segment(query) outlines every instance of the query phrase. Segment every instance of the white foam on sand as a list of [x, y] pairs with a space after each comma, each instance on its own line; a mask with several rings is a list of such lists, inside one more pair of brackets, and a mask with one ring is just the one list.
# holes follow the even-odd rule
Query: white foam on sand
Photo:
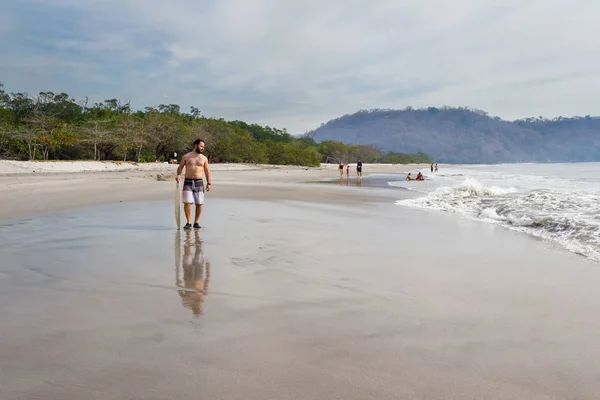
[[589, 189], [582, 190], [553, 188], [519, 191], [513, 187], [487, 186], [473, 179], [468, 179], [458, 185], [440, 187], [422, 197], [398, 200], [396, 204], [408, 207], [451, 212], [493, 223], [497, 223], [515, 230], [528, 233], [534, 236], [554, 241], [571, 251], [600, 262], [600, 206], [600, 191]]

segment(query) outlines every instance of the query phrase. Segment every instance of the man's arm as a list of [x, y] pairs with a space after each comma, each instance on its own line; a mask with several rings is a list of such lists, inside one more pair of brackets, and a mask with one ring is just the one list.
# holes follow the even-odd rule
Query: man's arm
[[186, 155], [182, 156], [181, 161], [178, 167], [177, 172], [176, 180], [179, 184], [180, 180], [180, 177], [183, 171], [183, 169], [185, 165], [185, 161]]
[[208, 158], [205, 158], [204, 167], [204, 172], [207, 184], [206, 189], [208, 191], [210, 191], [211, 181], [210, 171], [209, 166]]

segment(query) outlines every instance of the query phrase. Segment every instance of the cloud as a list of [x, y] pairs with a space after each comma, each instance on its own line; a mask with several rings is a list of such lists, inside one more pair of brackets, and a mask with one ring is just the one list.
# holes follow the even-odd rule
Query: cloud
[[0, 26], [0, 78], [9, 90], [64, 90], [78, 97], [89, 96], [97, 100], [116, 97], [131, 101], [134, 107], [176, 102], [186, 109], [193, 104], [209, 115], [285, 127], [296, 133], [318, 126], [322, 122], [362, 108], [388, 108], [436, 105], [463, 105], [483, 109], [507, 119], [539, 114], [549, 116], [594, 113], [593, 97], [600, 88], [595, 72], [600, 66], [600, 59], [595, 44], [600, 28], [594, 21], [600, 6], [592, 1], [533, 0], [526, 2], [506, 1], [500, 6], [492, 0], [469, 1], [397, 0], [343, 0], [288, 2], [273, 0], [223, 0], [219, 1], [105, 0], [10, 0], [6, 13], [14, 23]]

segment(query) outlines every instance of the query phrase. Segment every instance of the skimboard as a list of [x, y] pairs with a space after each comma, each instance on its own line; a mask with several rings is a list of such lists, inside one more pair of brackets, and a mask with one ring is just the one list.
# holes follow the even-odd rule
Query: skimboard
[[174, 200], [175, 224], [176, 222], [177, 229], [179, 230], [181, 226], [181, 191], [180, 184], [178, 181], [176, 184], [176, 188]]

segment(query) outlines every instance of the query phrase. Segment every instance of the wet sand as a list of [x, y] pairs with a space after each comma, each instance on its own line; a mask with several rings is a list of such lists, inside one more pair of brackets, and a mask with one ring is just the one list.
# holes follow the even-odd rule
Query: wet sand
[[[207, 199], [200, 232], [175, 231], [172, 207], [172, 182], [155, 182], [149, 177], [130, 177], [134, 184], [121, 186], [106, 176], [115, 190], [94, 204], [76, 203], [76, 209], [53, 203], [51, 212], [30, 214], [25, 206], [0, 222], [0, 399], [412, 399], [596, 399], [600, 396], [598, 332], [600, 270], [597, 265], [521, 234], [490, 225], [439, 214], [409, 210], [392, 204], [404, 191], [330, 185], [293, 184], [304, 176], [298, 171], [272, 170], [267, 180], [265, 171], [227, 175]], [[136, 197], [145, 191], [162, 193], [143, 201]], [[76, 184], [83, 194], [88, 183]], [[48, 197], [59, 195], [48, 188]]]

